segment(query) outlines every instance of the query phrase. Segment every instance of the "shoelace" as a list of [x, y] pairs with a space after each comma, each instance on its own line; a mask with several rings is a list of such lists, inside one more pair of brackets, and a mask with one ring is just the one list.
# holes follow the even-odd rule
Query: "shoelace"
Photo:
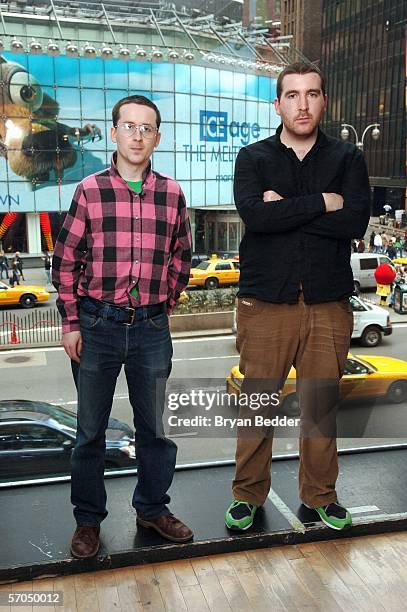
[[[346, 514], [346, 510], [342, 507], [335, 503], [332, 503], [325, 506], [324, 509], [328, 516], [333, 513], [337, 515], [339, 519], [340, 518], [345, 518]], [[327, 512], [329, 507], [331, 509], [331, 513]]]
[[235, 501], [233, 505], [233, 508], [237, 507], [239, 505], [246, 505], [250, 512], [252, 511], [253, 506], [247, 502], [237, 501]]
[[[253, 505], [252, 505], [247, 502], [243, 502], [235, 501], [231, 509], [231, 512], [237, 508], [239, 509], [237, 510], [242, 510], [241, 506], [246, 506], [249, 512], [250, 515], [252, 512]], [[232, 515], [235, 519], [239, 518], [239, 517], [235, 515], [235, 516]]]

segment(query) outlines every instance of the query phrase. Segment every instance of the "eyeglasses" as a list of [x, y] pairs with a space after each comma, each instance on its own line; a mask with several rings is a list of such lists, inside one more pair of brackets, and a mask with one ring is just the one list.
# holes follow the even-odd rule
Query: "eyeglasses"
[[137, 129], [142, 138], [151, 139], [155, 136], [159, 129], [149, 124], [140, 124], [140, 125], [128, 122], [124, 122], [116, 125], [115, 128], [128, 138], [134, 135]]

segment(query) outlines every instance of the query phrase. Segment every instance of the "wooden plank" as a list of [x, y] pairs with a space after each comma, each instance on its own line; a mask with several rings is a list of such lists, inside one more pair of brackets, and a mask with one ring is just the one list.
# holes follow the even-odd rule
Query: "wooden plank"
[[[302, 583], [290, 563], [286, 558], [280, 548], [270, 548], [265, 550], [268, 561], [284, 589], [286, 596], [291, 606], [295, 606], [299, 610], [315, 610], [317, 606], [317, 602], [312, 596], [307, 586]], [[286, 606], [285, 600], [282, 600]]]
[[[11, 584], [0, 584], [0, 592], [2, 596], [8, 598], [8, 594], [12, 592]], [[11, 608], [10, 605], [5, 605], [1, 607], [2, 612], [11, 612]]]
[[199, 558], [191, 560], [191, 563], [202, 591], [206, 599], [209, 609], [215, 612], [221, 611], [224, 612], [231, 610], [228, 600], [210, 561], [208, 558]]
[[[32, 592], [33, 588], [32, 585], [32, 581], [28, 581], [26, 582], [12, 583], [10, 590], [12, 593], [27, 592]], [[23, 605], [13, 604], [12, 609], [13, 612], [32, 612], [32, 605]]]
[[317, 544], [305, 544], [299, 546], [300, 550], [311, 566], [323, 584], [333, 596], [341, 608], [358, 612], [359, 608], [357, 601], [354, 595], [336, 571], [334, 567], [332, 567], [319, 549]]
[[164, 604], [156, 577], [155, 576], [152, 564], [147, 566], [138, 566], [133, 568], [138, 589], [140, 596], [140, 600], [143, 610], [148, 610], [156, 612], [160, 612], [165, 610]]
[[286, 610], [290, 612], [297, 612], [298, 610], [297, 604], [286, 590], [280, 579], [275, 571], [273, 566], [270, 562], [267, 550], [251, 550], [249, 556], [255, 558], [257, 562], [257, 566], [255, 568], [255, 572], [268, 595], [273, 601], [273, 607], [277, 610]]
[[236, 572], [242, 570], [254, 568], [256, 564], [256, 562], [253, 558], [249, 557], [245, 551], [239, 552], [231, 553], [227, 555], [228, 560], [233, 566]]
[[[205, 597], [199, 584], [195, 585], [180, 587], [181, 591], [189, 612], [203, 612], [210, 611]], [[154, 607], [151, 610], [155, 612]]]
[[114, 573], [110, 570], [104, 570], [93, 573], [93, 575], [100, 612], [109, 612], [121, 610], [121, 605]]
[[77, 608], [76, 608], [78, 612], [98, 612], [100, 611], [98, 598], [93, 573], [88, 573], [84, 574], [79, 574], [74, 576], [74, 580], [76, 596]]
[[[341, 553], [340, 549], [336, 547], [334, 541], [330, 542], [322, 542], [318, 543], [318, 548], [329, 563], [335, 570], [352, 593], [361, 609], [367, 611], [384, 609], [377, 600], [375, 594], [371, 591], [370, 586], [365, 583], [347, 556]], [[345, 548], [349, 549], [349, 543], [345, 542]]]
[[357, 538], [352, 541], [346, 540], [342, 543], [342, 541], [334, 541], [335, 547], [358, 574], [370, 592], [374, 602], [379, 603], [386, 611], [386, 596], [390, 594], [388, 586], [382, 579], [380, 572], [376, 571], [375, 563], [370, 559], [368, 555], [362, 552], [363, 545], [361, 541], [364, 538]]
[[187, 612], [187, 606], [182, 594], [176, 575], [171, 563], [165, 563], [161, 564], [155, 564], [153, 568], [155, 576], [158, 582], [161, 594], [166, 610], [173, 612], [183, 611]]
[[134, 612], [142, 612], [142, 605], [133, 567], [122, 568], [113, 570], [116, 582], [120, 602], [122, 610], [128, 610]]
[[296, 559], [300, 559], [304, 558], [304, 556], [301, 551], [301, 547], [297, 545], [292, 545], [282, 548], [282, 551], [286, 559], [289, 561]]
[[[43, 578], [45, 579], [33, 580], [32, 585], [33, 591], [52, 592], [54, 591], [54, 578]], [[47, 605], [33, 605], [33, 612], [51, 612], [56, 610], [61, 610], [63, 609], [59, 606], [56, 608], [52, 602], [51, 604]]]
[[180, 587], [197, 585], [199, 584], [195, 573], [189, 560], [178, 560], [173, 562], [173, 567], [178, 583]]
[[397, 556], [390, 551], [386, 553], [385, 549], [380, 549], [376, 540], [376, 547], [374, 538], [361, 538], [359, 544], [359, 549], [362, 555], [369, 560], [369, 564], [374, 566], [378, 575], [380, 576], [384, 585], [383, 591], [386, 595], [383, 603], [384, 609], [394, 610], [398, 610], [405, 606], [407, 599], [407, 594], [406, 573], [404, 569], [402, 570], [403, 578], [397, 570], [398, 562]]
[[250, 602], [240, 582], [232, 565], [229, 563], [227, 555], [216, 555], [209, 557], [209, 559], [228, 601], [230, 608], [235, 612], [247, 612], [250, 608]]
[[239, 571], [238, 578], [250, 602], [250, 605], [254, 610], [267, 612], [270, 608], [279, 610], [281, 602], [270, 589], [264, 587], [264, 585], [260, 580], [257, 574], [259, 567], [254, 569]]
[[63, 591], [64, 601], [63, 612], [76, 612], [78, 608], [77, 607], [77, 603], [75, 585], [75, 576], [67, 576], [63, 577], [59, 577], [54, 579], [54, 591]]
[[298, 558], [289, 561], [295, 572], [304, 585], [310, 592], [313, 597], [318, 603], [318, 608], [331, 610], [329, 612], [341, 612], [341, 608], [331, 594], [325, 587], [319, 577], [313, 569], [307, 558], [298, 559]]
[[273, 603], [278, 604], [278, 600], [274, 601], [273, 592], [269, 598], [268, 593], [256, 574], [256, 570], [259, 564], [258, 559], [253, 555], [248, 552], [230, 553], [226, 557], [229, 567], [233, 569], [240, 585], [244, 592], [247, 600], [249, 601], [249, 609], [253, 609], [260, 612], [269, 610], [273, 607]]

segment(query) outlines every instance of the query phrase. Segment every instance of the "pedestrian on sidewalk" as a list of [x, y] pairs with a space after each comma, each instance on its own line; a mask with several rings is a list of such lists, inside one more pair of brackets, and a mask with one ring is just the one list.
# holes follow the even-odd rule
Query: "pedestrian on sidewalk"
[[375, 231], [372, 231], [369, 240], [369, 252], [374, 252], [374, 242], [376, 234]]
[[381, 235], [382, 243], [382, 249], [381, 251], [383, 254], [386, 253], [387, 248], [389, 244], [389, 239], [385, 231], [383, 231]]
[[8, 280], [8, 271], [9, 269], [7, 257], [5, 256], [4, 251], [0, 250], [0, 265], [1, 279], [3, 279], [3, 271], [4, 273], [4, 278]]
[[14, 256], [11, 261], [10, 268], [10, 275], [9, 279], [10, 285], [13, 288], [15, 284], [20, 285], [20, 269], [18, 264], [18, 260], [16, 256]]
[[363, 239], [360, 239], [358, 243], [357, 250], [358, 253], [364, 253], [365, 251], [365, 243]]
[[152, 529], [171, 542], [185, 542], [193, 538], [193, 531], [170, 512], [168, 491], [174, 476], [177, 448], [174, 441], [166, 437], [162, 419], [165, 402], [165, 383], [171, 371], [173, 349], [169, 328], [169, 318], [181, 293], [188, 284], [191, 261], [191, 235], [185, 199], [179, 183], [151, 168], [151, 155], [160, 142], [160, 111], [147, 97], [135, 95], [121, 99], [112, 110], [111, 139], [117, 146], [109, 168], [85, 178], [78, 185], [55, 247], [53, 259], [53, 281], [58, 293], [57, 305], [62, 318], [62, 343], [71, 360], [78, 391], [77, 434], [71, 461], [71, 495], [77, 527], [72, 539], [71, 552], [76, 558], [90, 558], [97, 554], [100, 544], [100, 524], [107, 516], [104, 476], [105, 458], [105, 435], [118, 376], [124, 364], [136, 435], [137, 484], [132, 497], [139, 527]]
[[52, 285], [51, 273], [52, 265], [52, 259], [49, 252], [48, 251], [44, 251], [44, 255], [42, 258], [44, 262], [44, 268], [47, 284]]
[[383, 244], [382, 241], [382, 235], [379, 233], [377, 233], [374, 238], [374, 252], [380, 254], [382, 251]]
[[16, 261], [17, 259], [17, 263], [19, 274], [22, 280], [25, 281], [24, 275], [23, 272], [23, 260], [21, 259], [21, 255], [19, 251], [16, 251], [15, 256]]
[[386, 253], [389, 258], [393, 260], [394, 259], [397, 257], [397, 252], [396, 248], [393, 243], [393, 241], [390, 241], [388, 246], [386, 250]]
[[403, 256], [403, 242], [401, 237], [399, 236], [398, 236], [394, 244], [395, 248], [396, 248], [397, 256], [398, 257], [402, 258]]

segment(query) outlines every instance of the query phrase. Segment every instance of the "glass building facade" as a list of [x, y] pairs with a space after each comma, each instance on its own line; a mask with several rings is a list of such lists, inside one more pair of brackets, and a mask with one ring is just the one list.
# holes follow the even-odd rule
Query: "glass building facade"
[[326, 75], [329, 103], [326, 118], [326, 131], [339, 138], [342, 123], [349, 123], [355, 127], [360, 138], [367, 126], [376, 122], [380, 124], [380, 138], [375, 142], [371, 137], [371, 133], [367, 133], [363, 143], [374, 193], [373, 215], [381, 214], [383, 204], [387, 201], [395, 208], [405, 208], [405, 166], [406, 162], [405, 101], [405, 28], [407, 13], [407, 4], [402, 0], [324, 0], [323, 9], [321, 65]]
[[[162, 114], [161, 143], [153, 158], [153, 166], [161, 172], [176, 178], [181, 184], [189, 207], [203, 212], [207, 209], [226, 211], [233, 208], [232, 184], [235, 157], [242, 146], [267, 136], [280, 123], [270, 102], [275, 96], [276, 78], [216, 68], [163, 62], [94, 58], [2, 53], [2, 91], [0, 128], [3, 141], [7, 147], [7, 156], [0, 157], [0, 212], [35, 213], [44, 212], [53, 213], [53, 234], [58, 231], [62, 213], [68, 209], [76, 184], [84, 177], [109, 165], [114, 146], [110, 139], [111, 109], [118, 100], [129, 95], [142, 94], [154, 100]], [[214, 211], [207, 221], [197, 214], [197, 224], [205, 228], [199, 233], [199, 250], [237, 251], [241, 229], [224, 220], [214, 224]], [[239, 223], [234, 212], [232, 223]], [[25, 251], [24, 244], [17, 247]], [[195, 217], [193, 212], [191, 216], [194, 225]]]

